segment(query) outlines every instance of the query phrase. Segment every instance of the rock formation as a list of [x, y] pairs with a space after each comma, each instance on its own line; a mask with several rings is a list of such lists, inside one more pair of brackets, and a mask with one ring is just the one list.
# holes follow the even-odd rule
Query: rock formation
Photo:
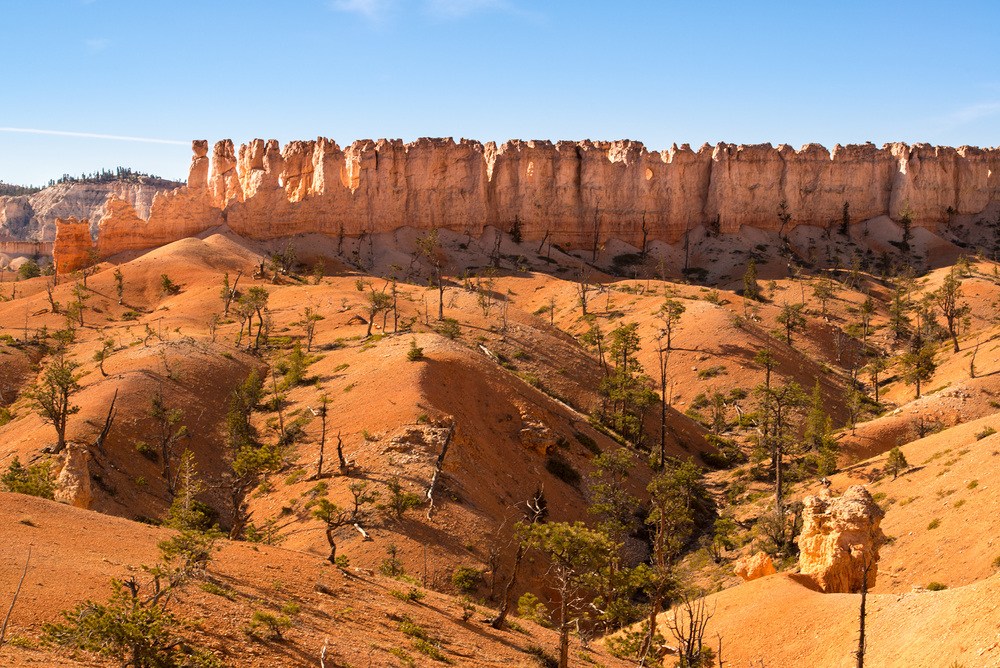
[[88, 508], [93, 498], [88, 463], [89, 454], [86, 445], [71, 442], [67, 446], [64, 465], [56, 480], [56, 489], [54, 495], [56, 501], [82, 508]]
[[885, 514], [863, 486], [852, 486], [840, 498], [833, 498], [826, 489], [819, 495], [804, 498], [803, 525], [798, 541], [800, 552], [799, 564], [801, 573], [812, 578], [818, 587], [828, 593], [848, 593], [861, 591], [866, 564], [868, 568], [867, 583], [869, 588], [875, 586], [880, 547], [886, 541], [879, 525]]
[[758, 552], [752, 555], [746, 555], [738, 560], [735, 564], [734, 572], [746, 582], [758, 579], [776, 573], [776, 569], [771, 558], [765, 552]]
[[208, 144], [207, 140], [194, 140], [192, 143], [192, 150], [194, 154], [191, 165], [189, 169], [189, 175], [187, 185], [193, 190], [202, 190], [207, 188], [210, 165], [210, 161], [207, 156], [208, 148]]
[[112, 197], [126, 201], [134, 209], [137, 216], [144, 220], [149, 217], [152, 203], [158, 193], [172, 191], [182, 184], [174, 182], [148, 178], [146, 182], [135, 183], [122, 181], [100, 182], [96, 183], [74, 182], [56, 184], [31, 195], [11, 196], [0, 196], [0, 237], [10, 237], [12, 241], [53, 242], [56, 232], [56, 219], [74, 217], [92, 221], [91, 235], [96, 235], [97, 223], [107, 215], [107, 203]]
[[71, 273], [91, 264], [90, 255], [95, 246], [91, 240], [89, 220], [85, 219], [79, 220], [74, 217], [57, 220], [57, 228], [53, 251], [56, 262], [57, 273]]
[[[897, 219], [905, 208], [911, 210], [913, 223], [931, 228], [948, 221], [952, 214], [979, 214], [989, 202], [1000, 200], [1000, 150], [900, 144], [835, 146], [832, 152], [814, 143], [797, 150], [787, 146], [704, 145], [695, 152], [687, 145], [656, 153], [632, 141], [590, 142], [509, 141], [501, 145], [443, 139], [357, 141], [344, 149], [328, 139], [293, 141], [281, 149], [276, 141], [257, 139], [235, 151], [231, 140], [216, 142], [208, 167], [207, 142], [196, 140], [188, 187], [154, 198], [148, 221], [117, 206], [100, 220], [99, 251], [105, 257], [143, 243], [148, 247], [196, 233], [225, 222], [236, 233], [260, 240], [309, 233], [333, 235], [390, 232], [405, 225], [419, 229], [443, 228], [479, 234], [486, 225], [507, 230], [517, 216], [527, 239], [540, 239], [548, 232], [551, 242], [570, 248], [584, 248], [615, 238], [638, 247], [645, 238], [675, 243], [700, 224], [716, 227], [723, 233], [738, 233], [742, 226], [788, 231], [801, 224], [826, 228], [840, 223], [846, 203], [854, 223], [884, 215]], [[778, 216], [786, 211], [787, 224]]]

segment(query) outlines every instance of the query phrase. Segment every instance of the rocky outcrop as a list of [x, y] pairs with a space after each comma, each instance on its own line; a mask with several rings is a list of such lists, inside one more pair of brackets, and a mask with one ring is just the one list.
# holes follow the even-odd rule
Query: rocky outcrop
[[861, 591], [867, 566], [867, 586], [875, 587], [879, 549], [886, 539], [879, 526], [885, 514], [863, 486], [852, 486], [840, 498], [833, 498], [826, 489], [819, 495], [804, 498], [803, 525], [798, 541], [800, 552], [799, 564], [801, 573], [811, 578], [822, 591], [829, 593], [848, 593]]
[[189, 175], [187, 184], [189, 189], [196, 190], [203, 190], [207, 188], [210, 165], [210, 161], [207, 156], [208, 148], [208, 144], [207, 140], [194, 140], [192, 143], [192, 150], [194, 154], [191, 165], [189, 169]]
[[87, 219], [79, 220], [73, 216], [67, 219], [57, 219], [57, 228], [53, 251], [56, 262], [56, 271], [61, 274], [71, 273], [92, 264], [91, 256], [94, 246], [90, 234], [90, 225]]
[[486, 225], [508, 230], [515, 217], [520, 220], [524, 237], [538, 240], [547, 234], [552, 242], [569, 248], [587, 248], [614, 238], [639, 247], [645, 237], [675, 243], [696, 226], [706, 225], [725, 233], [738, 233], [742, 226], [788, 231], [801, 224], [826, 228], [840, 223], [846, 203], [853, 223], [885, 215], [896, 219], [909, 208], [914, 224], [929, 227], [947, 223], [952, 214], [980, 214], [989, 202], [1000, 201], [1000, 150], [899, 144], [835, 146], [832, 152], [814, 143], [797, 150], [785, 145], [704, 145], [696, 151], [686, 144], [658, 153], [632, 141], [592, 142], [509, 141], [501, 145], [465, 140], [440, 139], [357, 141], [344, 149], [321, 137], [314, 141], [294, 141], [281, 148], [275, 140], [255, 140], [235, 151], [231, 140], [216, 142], [207, 168], [207, 142], [196, 142], [188, 187], [154, 200], [145, 225], [136, 225], [145, 216], [117, 207], [101, 219], [99, 246], [102, 257], [133, 247], [148, 236], [147, 247], [186, 236], [224, 222], [236, 233], [260, 240], [309, 233], [333, 235], [390, 232], [404, 226], [479, 234]]
[[776, 573], [776, 569], [770, 556], [763, 552], [758, 552], [752, 555], [745, 555], [735, 562], [734, 573], [740, 577], [746, 582], [758, 579]]
[[86, 446], [78, 443], [69, 443], [67, 447], [64, 465], [56, 480], [56, 489], [53, 496], [56, 501], [82, 508], [88, 508], [93, 498], [88, 465], [89, 454]]
[[150, 178], [148, 183], [135, 183], [120, 181], [89, 183], [60, 183], [28, 196], [0, 197], [0, 237], [8, 236], [20, 241], [52, 242], [56, 235], [56, 219], [74, 217], [91, 221], [91, 234], [96, 235], [98, 222], [106, 216], [108, 200], [115, 198], [128, 202], [137, 216], [144, 220], [150, 216], [152, 203], [158, 193], [172, 191], [182, 184]]

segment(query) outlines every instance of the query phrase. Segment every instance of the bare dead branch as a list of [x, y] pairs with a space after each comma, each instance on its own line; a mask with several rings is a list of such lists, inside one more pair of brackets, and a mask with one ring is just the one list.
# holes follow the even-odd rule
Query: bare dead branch
[[0, 647], [2, 647], [8, 625], [9, 620], [20, 592], [25, 578], [28, 571], [31, 553], [31, 547], [29, 544], [28, 552], [25, 563], [24, 569], [17, 588], [15, 592], [8, 610], [5, 616], [2, 627], [0, 627]]
[[444, 460], [456, 427], [453, 422], [447, 434], [442, 450], [438, 458], [435, 466], [435, 470], [426, 493], [426, 498], [429, 503], [427, 513], [427, 519], [430, 520], [434, 505], [433, 493], [441, 473]]

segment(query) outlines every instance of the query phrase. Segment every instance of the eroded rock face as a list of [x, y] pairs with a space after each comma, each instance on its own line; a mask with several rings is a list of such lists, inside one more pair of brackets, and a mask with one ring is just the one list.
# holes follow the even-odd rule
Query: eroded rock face
[[91, 264], [89, 255], [94, 246], [90, 234], [90, 225], [87, 219], [80, 220], [74, 217], [56, 220], [56, 235], [53, 249], [57, 274], [69, 274]]
[[[697, 225], [713, 225], [724, 233], [738, 233], [742, 225], [786, 232], [801, 224], [825, 228], [840, 224], [846, 202], [854, 223], [884, 215], [896, 219], [909, 206], [914, 225], [932, 227], [954, 214], [979, 214], [989, 202], [1000, 201], [1000, 149], [956, 148], [900, 144], [835, 146], [832, 152], [815, 143], [796, 150], [786, 145], [703, 145], [696, 151], [686, 144], [658, 153], [632, 141], [598, 142], [509, 141], [502, 144], [423, 138], [405, 145], [401, 140], [356, 141], [343, 149], [328, 138], [280, 144], [257, 139], [235, 151], [231, 140], [216, 142], [209, 167], [206, 141], [195, 141], [190, 177], [183, 208], [154, 205], [146, 223], [151, 238], [176, 240], [225, 220], [235, 232], [257, 240], [311, 233], [334, 235], [391, 232], [403, 226], [480, 234], [486, 225], [506, 230], [517, 216], [525, 239], [544, 238], [568, 248], [590, 248], [596, 235], [602, 242], [614, 238], [638, 247], [644, 238], [675, 243]], [[103, 216], [101, 231], [117, 229], [121, 216], [130, 227], [132, 217], [120, 209]], [[98, 241], [102, 257], [119, 252], [114, 233]], [[789, 218], [784, 224], [779, 217], [782, 203]]]
[[207, 140], [196, 140], [192, 142], [192, 149], [194, 154], [191, 165], [189, 169], [188, 188], [194, 190], [203, 190], [207, 188], [210, 165], [210, 161], [207, 156], [208, 148], [208, 144]]
[[866, 563], [870, 565], [867, 576], [868, 588], [875, 586], [880, 547], [885, 541], [885, 536], [879, 526], [885, 514], [863, 486], [852, 486], [840, 498], [833, 498], [826, 490], [819, 496], [811, 496], [804, 499], [803, 526], [798, 542], [800, 550], [800, 572], [812, 578], [819, 588], [828, 593], [852, 593], [861, 591]]
[[56, 489], [53, 495], [56, 501], [64, 503], [85, 509], [89, 507], [93, 497], [90, 481], [88, 462], [89, 455], [86, 446], [72, 442], [67, 445], [66, 458], [62, 469], [56, 481]]
[[758, 552], [755, 554], [745, 556], [736, 561], [734, 572], [746, 582], [758, 579], [776, 573], [776, 569], [770, 556], [763, 552]]

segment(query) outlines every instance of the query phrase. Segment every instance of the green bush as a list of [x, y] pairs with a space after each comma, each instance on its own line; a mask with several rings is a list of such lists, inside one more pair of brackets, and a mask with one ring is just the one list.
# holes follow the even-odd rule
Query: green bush
[[928, 584], [926, 588], [929, 591], [941, 591], [947, 589], [947, 585], [935, 581]]
[[454, 586], [461, 592], [466, 593], [473, 591], [482, 579], [482, 571], [473, 567], [461, 566], [456, 568], [451, 579]]
[[284, 615], [276, 615], [272, 613], [256, 610], [253, 614], [249, 627], [251, 635], [258, 627], [264, 627], [268, 630], [270, 639], [282, 640], [282, 631], [291, 628], [293, 624], [290, 618]]
[[410, 348], [407, 354], [407, 359], [410, 361], [418, 361], [424, 357], [423, 352], [423, 348], [416, 345], [415, 339], [413, 339], [410, 344]]
[[112, 579], [112, 595], [105, 604], [88, 600], [72, 609], [62, 612], [63, 622], [43, 624], [43, 641], [67, 647], [92, 651], [114, 658], [124, 665], [130, 663], [137, 668], [153, 668], [183, 666], [213, 667], [222, 665], [214, 656], [203, 651], [187, 647], [184, 642], [177, 642], [179, 633], [187, 626], [183, 621], [156, 603], [151, 596], [140, 595], [140, 587], [134, 579], [123, 581]]
[[436, 330], [439, 334], [449, 339], [457, 339], [461, 334], [461, 329], [458, 321], [454, 318], [445, 318]]
[[390, 512], [400, 519], [409, 510], [422, 504], [421, 498], [417, 494], [403, 491], [402, 486], [397, 477], [393, 476], [386, 484], [389, 492], [387, 503], [383, 504], [378, 504], [377, 508], [381, 510]]
[[601, 455], [602, 451], [594, 439], [584, 433], [574, 432], [574, 435], [580, 444], [592, 453], [596, 455]]
[[21, 465], [16, 455], [5, 473], [0, 477], [0, 481], [10, 492], [41, 497], [52, 500], [54, 496], [55, 483], [50, 463], [46, 461], [26, 468]]
[[581, 479], [580, 473], [567, 462], [559, 457], [553, 456], [546, 460], [545, 468], [550, 473], [566, 483], [574, 486], [578, 485]]
[[41, 275], [41, 270], [37, 263], [33, 259], [28, 259], [25, 263], [20, 266], [17, 273], [20, 279], [28, 279], [37, 277]]
[[531, 620], [540, 625], [547, 627], [551, 626], [548, 611], [544, 604], [532, 593], [527, 592], [518, 599], [518, 616], [523, 619]]

